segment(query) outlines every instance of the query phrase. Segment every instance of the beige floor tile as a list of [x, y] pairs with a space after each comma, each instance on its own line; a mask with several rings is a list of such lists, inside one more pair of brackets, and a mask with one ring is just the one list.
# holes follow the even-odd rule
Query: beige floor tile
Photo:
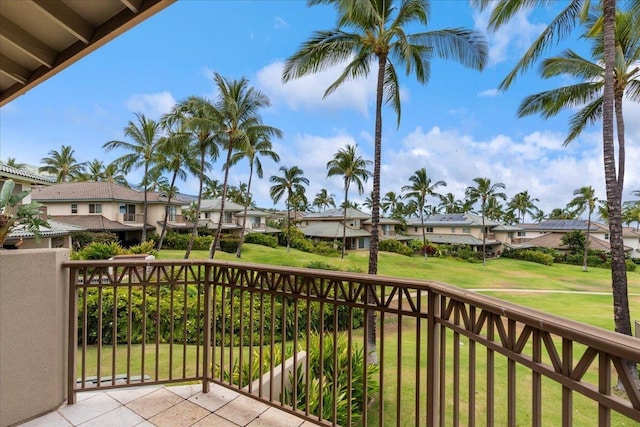
[[303, 423], [302, 419], [289, 413], [274, 408], [270, 408], [247, 425], [247, 427], [298, 427]]
[[211, 414], [196, 423], [191, 426], [194, 427], [209, 427], [213, 426], [218, 427], [238, 427], [238, 425], [215, 414]]
[[121, 403], [126, 404], [146, 395], [159, 389], [163, 386], [147, 386], [145, 387], [139, 387], [122, 389], [114, 390], [107, 391], [108, 396], [109, 395]]
[[123, 406], [121, 406], [103, 415], [90, 420], [80, 425], [82, 427], [132, 427], [138, 425], [145, 420], [133, 411]]
[[185, 399], [187, 399], [196, 394], [202, 392], [202, 384], [201, 383], [197, 384], [193, 384], [178, 386], [168, 386], [166, 389], [180, 396]]
[[216, 414], [233, 422], [242, 426], [246, 426], [248, 424], [269, 408], [269, 406], [248, 397], [241, 395], [215, 412]]
[[175, 405], [183, 400], [181, 397], [163, 388], [157, 390], [131, 402], [125, 405], [145, 419], [148, 419], [161, 412]]
[[234, 399], [240, 396], [240, 394], [232, 390], [213, 384], [211, 384], [209, 393], [199, 393], [192, 396], [187, 400], [205, 408], [211, 412], [214, 412]]
[[68, 427], [72, 425], [61, 415], [57, 412], [52, 412], [50, 413], [22, 424], [19, 424], [20, 427]]
[[120, 406], [119, 402], [109, 396], [105, 393], [100, 393], [79, 402], [73, 405], [67, 405], [60, 408], [58, 412], [62, 415], [74, 425], [78, 425], [102, 415]]
[[175, 405], [149, 419], [149, 422], [159, 427], [186, 427], [190, 426], [209, 415], [210, 415], [210, 412], [199, 406], [187, 401], [183, 401]]

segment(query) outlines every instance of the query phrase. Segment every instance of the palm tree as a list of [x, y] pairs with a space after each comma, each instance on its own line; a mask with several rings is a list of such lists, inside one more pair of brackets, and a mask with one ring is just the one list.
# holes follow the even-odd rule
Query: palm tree
[[167, 137], [161, 139], [158, 145], [157, 158], [154, 168], [160, 173], [167, 172], [171, 172], [171, 179], [168, 185], [169, 193], [168, 191], [167, 200], [161, 232], [157, 244], [157, 250], [160, 251], [164, 240], [171, 202], [174, 195], [175, 183], [179, 177], [183, 182], [187, 177], [187, 172], [197, 174], [198, 170], [198, 166], [196, 161], [197, 155], [195, 148], [191, 143], [189, 134], [178, 131], [174, 131], [168, 126], [168, 122], [162, 124], [168, 128], [169, 133]]
[[335, 200], [335, 195], [330, 193], [326, 188], [322, 188], [316, 195], [313, 202], [313, 206], [318, 207], [319, 211], [323, 211], [329, 207], [336, 207]]
[[[602, 98], [602, 126], [604, 170], [609, 219], [614, 318], [616, 332], [632, 335], [628, 297], [628, 287], [622, 233], [621, 199], [624, 177], [624, 164], [616, 161], [616, 151], [614, 145], [615, 65], [616, 67], [616, 0], [602, 0], [602, 56], [605, 65]], [[542, 55], [551, 42], [558, 40], [570, 32], [579, 17], [585, 15], [590, 2], [586, 0], [571, 0], [560, 13], [534, 42], [513, 70], [501, 84], [501, 89], [506, 89], [511, 83], [518, 72], [523, 72]], [[483, 9], [491, 4], [494, 8], [489, 21], [490, 28], [497, 29], [520, 11], [547, 3], [536, 0], [501, 0], [497, 3], [487, 0], [475, 0]], [[628, 361], [628, 366], [637, 379], [637, 371], [634, 363]], [[640, 9], [640, 1], [633, 0], [635, 13]]]
[[327, 177], [339, 175], [343, 176], [344, 185], [343, 230], [341, 257], [343, 260], [345, 254], [346, 242], [347, 213], [348, 203], [348, 194], [351, 183], [355, 184], [360, 195], [364, 193], [364, 184], [372, 174], [367, 168], [374, 162], [365, 159], [356, 152], [357, 147], [354, 145], [346, 145], [346, 147], [340, 149], [334, 154], [333, 159], [327, 163]]
[[102, 172], [102, 180], [106, 182], [115, 183], [122, 186], [128, 188], [130, 187], [126, 177], [121, 170], [116, 162], [112, 162], [105, 166]]
[[206, 179], [205, 172], [211, 168], [210, 164], [207, 160], [208, 157], [214, 160], [218, 158], [219, 153], [217, 139], [220, 129], [220, 124], [216, 121], [217, 113], [209, 100], [205, 98], [192, 96], [174, 106], [170, 113], [161, 118], [165, 127], [171, 127], [178, 124], [194, 146], [198, 157], [198, 166], [199, 188], [196, 202], [190, 211], [190, 218], [194, 219], [190, 239], [184, 256], [185, 260], [189, 258], [196, 237], [198, 233], [198, 220], [200, 216], [200, 212], [203, 193], [203, 186]]
[[384, 196], [381, 203], [381, 208], [385, 214], [390, 210], [390, 217], [395, 218], [402, 215], [403, 210], [404, 212], [403, 195], [399, 194], [393, 191], [388, 191]]
[[227, 188], [231, 157], [234, 150], [245, 150], [250, 143], [248, 134], [252, 132], [260, 132], [269, 137], [274, 136], [281, 137], [282, 133], [279, 129], [261, 124], [259, 116], [260, 109], [271, 106], [268, 97], [258, 90], [249, 86], [249, 81], [244, 77], [239, 80], [230, 80], [215, 72], [214, 79], [219, 95], [215, 106], [218, 113], [218, 122], [222, 125], [223, 144], [227, 150], [227, 156], [224, 165], [224, 176], [220, 207], [220, 218], [213, 243], [210, 248], [209, 255], [210, 260], [215, 256], [215, 252], [220, 240]]
[[95, 182], [102, 181], [104, 176], [104, 162], [98, 159], [94, 159], [94, 160], [86, 164], [85, 172], [78, 176], [78, 180], [83, 181], [93, 181]]
[[586, 239], [583, 256], [583, 271], [586, 272], [588, 268], [587, 263], [588, 250], [590, 235], [591, 216], [596, 207], [598, 199], [595, 195], [595, 190], [590, 186], [583, 186], [573, 192], [574, 198], [568, 203], [567, 208], [572, 209], [577, 218], [586, 210], [588, 210], [588, 215]]
[[[475, 31], [458, 28], [412, 34], [406, 34], [405, 29], [414, 24], [427, 26], [429, 5], [426, 0], [406, 0], [399, 3], [392, 0], [310, 0], [309, 5], [331, 3], [336, 7], [338, 14], [338, 27], [332, 30], [315, 32], [285, 64], [282, 80], [287, 81], [320, 71], [348, 61], [344, 71], [326, 91], [326, 97], [346, 81], [364, 77], [369, 73], [371, 64], [377, 62], [376, 108], [375, 113], [375, 143], [372, 202], [372, 223], [368, 274], [376, 274], [378, 266], [379, 223], [380, 215], [380, 178], [382, 135], [382, 101], [389, 102], [396, 113], [398, 126], [401, 118], [400, 86], [395, 64], [405, 68], [406, 74], [414, 74], [420, 83], [426, 83], [429, 77], [430, 59], [435, 56], [454, 59], [471, 68], [482, 69], [487, 58], [487, 46], [484, 36]], [[373, 351], [373, 336], [369, 345], [369, 351]]]
[[532, 220], [537, 223], [539, 223], [547, 219], [547, 217], [544, 211], [538, 208], [532, 216]]
[[126, 174], [133, 168], [143, 167], [144, 171], [142, 184], [144, 189], [142, 241], [146, 241], [147, 224], [148, 204], [149, 170], [151, 168], [160, 136], [161, 128], [159, 123], [152, 119], [148, 119], [142, 113], [136, 113], [137, 123], [130, 121], [124, 131], [125, 136], [131, 138], [133, 142], [114, 140], [107, 142], [103, 146], [107, 152], [116, 149], [122, 149], [130, 152], [115, 160]]
[[282, 196], [286, 194], [287, 220], [287, 253], [290, 249], [290, 237], [291, 215], [291, 210], [294, 194], [305, 191], [303, 185], [309, 185], [309, 180], [304, 175], [303, 170], [296, 166], [289, 167], [283, 166], [279, 169], [283, 176], [272, 175], [269, 180], [273, 185], [270, 189], [270, 195], [275, 205], [281, 200]]
[[462, 204], [463, 204], [460, 200], [456, 199], [455, 195], [450, 192], [439, 196], [441, 202], [439, 206], [444, 209], [447, 214], [457, 213], [462, 211]]
[[547, 217], [547, 219], [552, 220], [569, 220], [576, 219], [574, 212], [571, 211], [565, 208], [554, 208], [552, 210]]
[[499, 221], [505, 216], [505, 212], [502, 205], [499, 201], [497, 197], [492, 196], [487, 199], [485, 209], [485, 217], [495, 221]]
[[237, 259], [241, 257], [242, 247], [246, 223], [247, 212], [251, 198], [251, 187], [254, 170], [258, 178], [262, 179], [264, 174], [260, 157], [266, 157], [278, 163], [280, 159], [279, 155], [273, 150], [270, 133], [260, 129], [253, 129], [247, 133], [248, 139], [248, 144], [241, 150], [236, 151], [232, 156], [230, 160], [230, 166], [237, 164], [241, 159], [246, 158], [249, 163], [249, 178], [246, 190], [243, 221], [240, 233], [239, 243], [236, 254]]
[[7, 166], [12, 167], [16, 169], [22, 169], [26, 167], [26, 165], [25, 163], [21, 163], [16, 160], [16, 158], [8, 157], [6, 162], [4, 164]]
[[416, 205], [420, 217], [422, 230], [423, 244], [423, 250], [425, 259], [427, 258], [426, 243], [426, 232], [424, 226], [424, 209], [427, 196], [440, 196], [435, 191], [438, 187], [447, 185], [446, 182], [441, 180], [434, 183], [431, 180], [428, 176], [425, 168], [421, 168], [414, 173], [409, 179], [412, 185], [403, 186], [401, 190], [406, 192], [403, 198], [412, 198]]
[[203, 192], [203, 198], [210, 199], [219, 197], [222, 193], [222, 185], [218, 180], [205, 177], [205, 182]]
[[76, 179], [78, 177], [84, 172], [85, 163], [78, 163], [75, 158], [73, 149], [69, 146], [62, 145], [60, 151], [54, 150], [49, 151], [48, 155], [49, 157], [42, 158], [41, 161], [45, 166], [40, 167], [37, 171], [48, 173], [56, 176], [56, 183], [65, 182]]
[[528, 214], [532, 217], [535, 215], [538, 210], [536, 206], [535, 207], [535, 202], [539, 202], [539, 199], [533, 198], [529, 195], [528, 190], [524, 190], [514, 195], [508, 204], [509, 210], [514, 212], [518, 212], [518, 222], [523, 223], [525, 219], [525, 215]]
[[482, 229], [483, 239], [483, 265], [486, 265], [486, 239], [485, 216], [487, 200], [491, 198], [506, 200], [506, 196], [503, 192], [499, 192], [500, 189], [505, 189], [505, 184], [499, 182], [499, 183], [492, 184], [489, 178], [478, 177], [473, 180], [476, 184], [476, 186], [468, 186], [465, 193], [469, 200], [477, 201], [481, 200]]

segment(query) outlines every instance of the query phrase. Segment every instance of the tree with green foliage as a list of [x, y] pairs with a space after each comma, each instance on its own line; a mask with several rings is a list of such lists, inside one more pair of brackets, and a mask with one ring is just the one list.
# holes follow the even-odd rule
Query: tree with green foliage
[[465, 192], [468, 199], [475, 202], [480, 201], [481, 203], [482, 226], [483, 242], [483, 265], [486, 265], [486, 237], [487, 231], [485, 225], [485, 221], [487, 201], [492, 198], [506, 200], [506, 195], [498, 190], [505, 189], [505, 184], [501, 183], [492, 183], [489, 178], [478, 177], [473, 180], [476, 184], [476, 186], [468, 186]]
[[423, 248], [424, 258], [427, 259], [426, 244], [427, 246], [426, 231], [424, 225], [424, 213], [427, 197], [430, 196], [435, 197], [440, 195], [435, 191], [438, 187], [447, 185], [445, 181], [441, 180], [434, 182], [431, 179], [427, 174], [426, 168], [422, 168], [415, 171], [413, 175], [409, 178], [410, 184], [402, 187], [402, 191], [405, 192], [404, 198], [413, 200], [420, 217], [423, 241]]
[[320, 212], [330, 207], [336, 207], [335, 200], [335, 195], [329, 192], [326, 188], [322, 188], [316, 195], [313, 202], [313, 206], [316, 206]]
[[568, 203], [567, 208], [569, 210], [573, 210], [575, 216], [578, 217], [586, 210], [588, 211], [588, 215], [586, 237], [586, 242], [583, 257], [583, 271], [586, 272], [588, 268], [587, 264], [588, 248], [590, 239], [591, 217], [594, 210], [595, 210], [598, 199], [595, 195], [595, 190], [590, 186], [583, 186], [573, 192], [574, 198]]
[[243, 148], [236, 151], [232, 156], [230, 160], [230, 165], [235, 165], [242, 159], [246, 158], [249, 163], [249, 178], [245, 193], [244, 202], [244, 215], [239, 239], [239, 243], [236, 255], [237, 259], [241, 257], [248, 208], [251, 201], [251, 188], [254, 171], [258, 178], [262, 179], [264, 174], [261, 159], [261, 157], [269, 158], [277, 164], [280, 159], [279, 155], [273, 150], [273, 146], [271, 140], [272, 134], [264, 129], [258, 128], [249, 130], [247, 134], [247, 143]]
[[45, 165], [37, 169], [40, 173], [44, 172], [55, 176], [58, 183], [72, 181], [81, 176], [85, 169], [85, 163], [78, 163], [74, 155], [75, 150], [68, 146], [62, 145], [60, 151], [54, 150], [49, 151], [48, 156], [41, 159], [41, 163]]
[[5, 181], [0, 189], [0, 248], [1, 248], [8, 234], [18, 226], [23, 226], [29, 231], [33, 233], [36, 239], [41, 239], [40, 226], [49, 227], [49, 224], [41, 216], [40, 208], [43, 206], [39, 203], [33, 201], [28, 204], [22, 204], [23, 199], [30, 194], [30, 190], [17, 191], [14, 195], [15, 183], [12, 179]]
[[374, 162], [365, 159], [357, 153], [357, 146], [353, 145], [348, 145], [338, 150], [327, 164], [327, 176], [330, 177], [338, 175], [343, 177], [344, 185], [343, 220], [343, 230], [341, 256], [342, 260], [345, 254], [346, 242], [347, 215], [348, 203], [348, 194], [351, 184], [355, 184], [359, 194], [363, 194], [364, 190], [364, 184], [372, 174], [367, 168]]
[[538, 210], [537, 205], [536, 207], [535, 202], [539, 202], [539, 199], [531, 197], [527, 189], [514, 195], [507, 205], [510, 211], [518, 213], [517, 218], [519, 223], [524, 223], [525, 217], [527, 213], [533, 218]]
[[286, 193], [287, 223], [287, 253], [290, 249], [291, 231], [291, 209], [294, 202], [293, 198], [296, 193], [304, 192], [304, 185], [309, 185], [309, 180], [304, 175], [303, 170], [296, 166], [289, 167], [283, 166], [279, 169], [282, 174], [281, 176], [275, 175], [271, 176], [269, 180], [273, 185], [270, 189], [270, 196], [276, 205]]
[[586, 252], [588, 249], [588, 239], [585, 233], [580, 230], [572, 230], [571, 232], [563, 234], [561, 240], [562, 244], [568, 247], [571, 254], [575, 255]]
[[17, 161], [16, 158], [8, 157], [6, 162], [0, 162], [0, 163], [4, 163], [7, 166], [12, 167], [16, 169], [22, 169], [26, 167], [26, 164]]

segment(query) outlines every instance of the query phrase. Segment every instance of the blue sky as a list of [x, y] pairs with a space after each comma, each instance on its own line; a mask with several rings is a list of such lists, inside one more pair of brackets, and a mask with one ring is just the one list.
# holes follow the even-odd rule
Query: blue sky
[[[306, 194], [311, 201], [323, 186], [336, 196], [337, 204], [342, 200], [342, 180], [326, 177], [326, 163], [345, 144], [356, 144], [363, 157], [373, 159], [375, 82], [373, 78], [349, 83], [323, 100], [323, 91], [338, 76], [339, 68], [284, 84], [280, 80], [282, 64], [313, 31], [332, 28], [336, 18], [332, 6], [307, 7], [304, 1], [209, 1], [181, 0], [0, 109], [0, 160], [15, 157], [19, 161], [37, 166], [50, 150], [71, 144], [79, 162], [99, 159], [107, 163], [125, 153], [116, 151], [106, 154], [101, 145], [112, 139], [124, 139], [123, 130], [136, 111], [156, 119], [190, 94], [215, 98], [213, 71], [234, 79], [244, 76], [271, 99], [272, 107], [262, 113], [264, 123], [281, 128], [285, 137], [273, 143], [281, 158], [280, 165], [264, 160], [265, 179], [254, 181], [253, 193], [258, 206], [271, 208], [268, 177], [278, 173], [279, 166], [299, 166], [311, 182]], [[382, 192], [399, 191], [417, 169], [425, 167], [431, 179], [449, 183], [441, 192], [453, 192], [460, 200], [475, 176], [505, 183], [508, 196], [527, 189], [545, 212], [567, 204], [576, 188], [592, 184], [600, 198], [605, 199], [600, 126], [592, 127], [568, 147], [561, 147], [568, 128], [566, 114], [544, 121], [536, 115], [522, 120], [516, 117], [517, 107], [524, 96], [569, 82], [565, 79], [542, 81], [533, 68], [506, 92], [494, 90], [557, 10], [549, 9], [521, 15], [497, 33], [489, 33], [490, 63], [482, 73], [464, 68], [455, 62], [433, 59], [429, 84], [420, 86], [412, 77], [401, 76], [403, 119], [397, 128], [394, 112], [385, 109], [383, 129]], [[485, 31], [487, 13], [479, 13], [463, 0], [432, 1], [428, 30], [463, 26]], [[638, 104], [626, 104], [627, 162], [625, 198], [640, 187], [640, 109]], [[248, 181], [248, 168], [242, 165], [231, 169], [230, 185]], [[584, 47], [574, 36], [550, 51], [548, 56], [569, 47], [584, 51]], [[177, 184], [182, 192], [194, 194], [198, 189], [195, 177]], [[221, 159], [210, 173], [211, 178], [222, 180]], [[133, 183], [140, 183], [140, 171], [133, 171], [128, 178]], [[350, 199], [362, 200], [366, 197], [351, 193]]]

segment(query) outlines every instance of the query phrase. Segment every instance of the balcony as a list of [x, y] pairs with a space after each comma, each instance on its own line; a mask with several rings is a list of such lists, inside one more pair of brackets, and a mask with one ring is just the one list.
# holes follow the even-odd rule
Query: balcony
[[[280, 412], [274, 425], [283, 425], [285, 417], [294, 417], [291, 425], [447, 425], [629, 425], [640, 422], [640, 393], [632, 383], [631, 366], [640, 362], [640, 340], [540, 312], [466, 290], [431, 282], [348, 273], [226, 262], [191, 260], [117, 261], [62, 261], [61, 268], [68, 273], [68, 295], [67, 406], [58, 411], [71, 411], [99, 393], [103, 396], [151, 388], [174, 394], [172, 385], [188, 383], [199, 400], [213, 399], [222, 392], [244, 399], [243, 407], [277, 408]], [[613, 390], [618, 381], [630, 394]], [[368, 319], [374, 320], [375, 330], [365, 327]], [[152, 416], [141, 416], [153, 423]]]

